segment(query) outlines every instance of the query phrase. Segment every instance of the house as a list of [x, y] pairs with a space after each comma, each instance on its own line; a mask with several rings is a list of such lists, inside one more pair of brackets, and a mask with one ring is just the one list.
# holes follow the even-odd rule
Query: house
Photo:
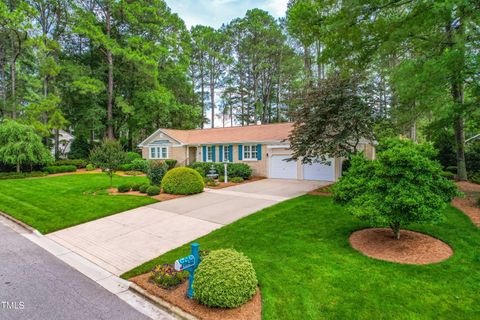
[[[341, 173], [341, 159], [330, 159], [330, 164], [315, 163], [309, 164], [303, 164], [299, 161], [285, 161], [291, 157], [288, 140], [289, 134], [293, 127], [293, 123], [280, 123], [276, 124], [257, 125], [206, 129], [185, 130], [165, 129], [159, 129], [146, 139], [139, 146], [142, 150], [142, 156], [146, 159], [176, 159], [179, 166], [184, 166], [197, 161], [204, 162], [222, 162], [245, 163], [252, 167], [254, 175], [272, 178], [336, 181]], [[375, 149], [371, 144], [364, 142], [360, 146], [368, 158], [374, 158]]]

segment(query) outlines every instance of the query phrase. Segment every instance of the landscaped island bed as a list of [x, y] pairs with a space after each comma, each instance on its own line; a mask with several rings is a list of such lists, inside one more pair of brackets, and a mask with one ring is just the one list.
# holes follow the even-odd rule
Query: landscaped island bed
[[[156, 202], [156, 200], [149, 197], [129, 196], [110, 196], [106, 190], [110, 187], [109, 178], [104, 174], [73, 174], [60, 176], [29, 179], [9, 180], [0, 180], [0, 211], [22, 221], [43, 233], [48, 233], [117, 213]], [[113, 181], [114, 187], [126, 182], [147, 182], [146, 177], [124, 177], [114, 176]]]
[[[426, 265], [412, 265], [398, 264], [369, 258], [354, 250], [349, 243], [350, 233], [368, 226], [350, 215], [333, 203], [330, 197], [306, 195], [271, 207], [215, 231], [197, 240], [205, 251], [231, 247], [246, 254], [252, 261], [257, 274], [262, 295], [263, 319], [410, 319], [414, 318], [429, 319], [472, 319], [480, 317], [480, 306], [478, 302], [478, 292], [480, 256], [478, 249], [480, 234], [478, 230], [462, 212], [450, 207], [446, 208], [446, 222], [431, 226], [412, 225], [409, 229], [425, 233], [442, 240], [452, 247], [454, 255], [441, 263]], [[184, 245], [123, 275], [126, 279], [148, 272], [157, 264], [170, 263], [189, 253], [189, 245]]]

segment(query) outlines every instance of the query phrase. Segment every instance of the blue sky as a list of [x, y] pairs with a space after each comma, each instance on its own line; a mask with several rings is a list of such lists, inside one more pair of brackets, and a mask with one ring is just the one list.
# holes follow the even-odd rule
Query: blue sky
[[217, 28], [237, 17], [243, 17], [248, 9], [259, 8], [268, 11], [273, 17], [281, 17], [285, 15], [288, 0], [165, 0], [174, 13], [178, 13], [180, 17], [184, 20], [188, 28], [196, 24], [208, 25]]

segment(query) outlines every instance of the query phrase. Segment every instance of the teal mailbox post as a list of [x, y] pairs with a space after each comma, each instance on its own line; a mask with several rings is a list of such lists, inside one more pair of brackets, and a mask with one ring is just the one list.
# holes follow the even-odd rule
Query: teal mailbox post
[[182, 258], [175, 261], [174, 267], [176, 271], [189, 271], [189, 284], [187, 294], [188, 298], [193, 298], [193, 289], [194, 273], [200, 262], [199, 251], [199, 244], [194, 242], [191, 246], [191, 254], [188, 256]]

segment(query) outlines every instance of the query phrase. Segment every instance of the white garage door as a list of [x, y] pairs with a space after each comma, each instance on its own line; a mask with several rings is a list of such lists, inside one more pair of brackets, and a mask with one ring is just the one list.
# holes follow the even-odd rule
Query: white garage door
[[290, 156], [271, 155], [270, 160], [270, 178], [291, 179], [297, 179], [297, 165], [296, 161], [291, 161], [287, 162], [286, 159], [290, 158]]
[[303, 164], [303, 174], [305, 180], [315, 180], [334, 181], [335, 176], [334, 173], [335, 163], [333, 159], [326, 159], [331, 162], [329, 165], [316, 162], [309, 164]]

